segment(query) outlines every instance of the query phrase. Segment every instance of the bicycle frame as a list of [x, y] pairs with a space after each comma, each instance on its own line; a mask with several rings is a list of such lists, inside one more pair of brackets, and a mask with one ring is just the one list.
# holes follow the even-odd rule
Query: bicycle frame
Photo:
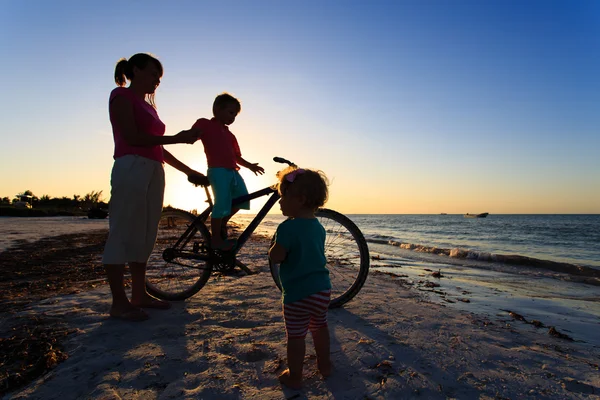
[[[232, 199], [232, 207], [239, 204], [265, 196], [271, 195], [270, 197], [239, 237], [235, 249], [233, 249], [233, 255], [237, 254], [252, 234], [256, 228], [262, 221], [266, 215], [280, 198], [280, 196], [274, 185], [249, 194]], [[213, 205], [211, 197], [207, 187], [205, 187], [209, 205], [202, 213], [197, 216], [185, 232], [176, 243], [175, 247], [179, 247], [182, 241], [186, 240], [194, 230], [198, 224], [204, 224], [213, 209]], [[188, 257], [185, 258], [203, 258], [201, 257]]]

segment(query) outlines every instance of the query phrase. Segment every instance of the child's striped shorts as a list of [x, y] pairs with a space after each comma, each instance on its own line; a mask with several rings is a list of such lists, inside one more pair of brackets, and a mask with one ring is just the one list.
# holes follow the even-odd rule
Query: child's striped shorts
[[318, 329], [327, 326], [327, 312], [330, 301], [331, 290], [329, 289], [314, 294], [292, 303], [287, 304], [283, 304], [283, 311], [287, 335], [288, 339], [304, 338], [309, 330], [313, 333]]

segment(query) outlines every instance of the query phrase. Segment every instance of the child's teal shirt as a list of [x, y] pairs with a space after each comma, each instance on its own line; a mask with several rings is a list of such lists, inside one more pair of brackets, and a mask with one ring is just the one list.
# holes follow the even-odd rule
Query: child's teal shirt
[[283, 295], [283, 303], [288, 304], [302, 299], [308, 296], [331, 288], [331, 284], [325, 258], [324, 247], [326, 232], [322, 226], [316, 218], [298, 218], [287, 220], [280, 224], [277, 230], [275, 239], [276, 243], [284, 247], [287, 254], [285, 259], [280, 266], [280, 277]]

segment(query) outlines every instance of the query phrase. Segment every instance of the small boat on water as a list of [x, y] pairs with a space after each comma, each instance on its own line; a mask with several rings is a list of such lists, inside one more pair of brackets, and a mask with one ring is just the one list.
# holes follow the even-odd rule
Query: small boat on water
[[464, 217], [467, 218], [484, 218], [488, 216], [490, 214], [486, 212], [485, 213], [473, 214], [468, 213], [464, 214]]

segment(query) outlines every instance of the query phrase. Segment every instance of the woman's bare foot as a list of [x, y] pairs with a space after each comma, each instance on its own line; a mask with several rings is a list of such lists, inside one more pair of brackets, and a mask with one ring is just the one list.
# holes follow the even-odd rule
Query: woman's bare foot
[[131, 304], [135, 307], [144, 308], [161, 309], [163, 310], [170, 309], [172, 305], [169, 302], [160, 300], [154, 297], [147, 293], [142, 301], [134, 301], [132, 298]]
[[292, 379], [289, 369], [286, 369], [279, 377], [279, 379], [280, 383], [292, 389], [296, 390], [301, 389], [302, 385], [302, 379]]

